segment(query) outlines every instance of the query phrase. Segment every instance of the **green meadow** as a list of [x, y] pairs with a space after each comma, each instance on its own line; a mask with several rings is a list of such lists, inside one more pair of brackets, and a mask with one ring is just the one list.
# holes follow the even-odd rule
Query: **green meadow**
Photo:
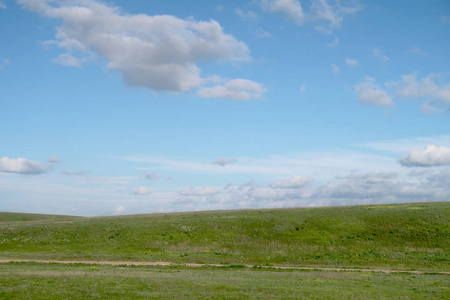
[[296, 270], [286, 271], [253, 268], [213, 267], [196, 268], [178, 267], [128, 267], [120, 266], [37, 264], [32, 263], [14, 263], [10, 264], [0, 264], [0, 299], [175, 299], [446, 299], [450, 296], [449, 275], [435, 274], [420, 275], [412, 274], [390, 274], [366, 272], [300, 271]]
[[[81, 261], [133, 261], [172, 262], [180, 265], [167, 267], [158, 266], [114, 266], [77, 264], [73, 265], [30, 263], [0, 263], [0, 298], [54, 298], [66, 298], [71, 295], [75, 298], [180, 298], [315, 298], [319, 299], [405, 297], [411, 299], [449, 298], [450, 275], [437, 273], [450, 270], [450, 202], [422, 203], [339, 207], [200, 212], [85, 218], [77, 217], [0, 213], [0, 259], [30, 259]], [[289, 266], [410, 270], [424, 270], [427, 274], [287, 270], [277, 270], [269, 266]], [[186, 263], [221, 264], [225, 267], [208, 266], [197, 268], [182, 266]]]

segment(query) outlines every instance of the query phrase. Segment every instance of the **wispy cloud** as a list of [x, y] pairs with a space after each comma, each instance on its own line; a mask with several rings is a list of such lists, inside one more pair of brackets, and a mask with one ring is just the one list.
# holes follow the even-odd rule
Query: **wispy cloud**
[[429, 55], [426, 51], [419, 49], [421, 48], [415, 47], [411, 47], [409, 51], [412, 54], [423, 56], [427, 56]]
[[388, 61], [389, 59], [389, 57], [388, 57], [382, 53], [380, 49], [376, 48], [375, 49], [374, 48], [372, 52], [374, 56], [374, 57], [378, 58], [384, 61]]
[[152, 180], [156, 180], [161, 178], [161, 175], [156, 174], [151, 172], [146, 172], [145, 174], [144, 172], [144, 177], [147, 179]]
[[332, 73], [337, 74], [339, 74], [341, 71], [339, 67], [337, 65], [333, 64], [331, 65], [332, 69]]
[[146, 196], [152, 194], [152, 193], [148, 188], [141, 186], [142, 187], [135, 188], [132, 190], [132, 194], [138, 196]]
[[90, 170], [74, 171], [70, 170], [66, 170], [62, 172], [64, 173], [63, 174], [70, 176], [80, 176], [85, 175], [91, 173], [91, 171]]
[[349, 66], [354, 67], [359, 65], [359, 64], [358, 60], [354, 59], [345, 58], [347, 59], [345, 60], [348, 67]]
[[222, 85], [218, 85], [211, 87], [204, 87], [199, 90], [198, 95], [205, 98], [221, 98], [233, 100], [252, 100], [260, 98], [266, 91], [264, 87], [258, 83], [250, 80], [242, 79], [235, 79], [229, 81]]
[[339, 42], [339, 39], [337, 38], [335, 38], [333, 42], [328, 44], [328, 48], [329, 47], [333, 48], [338, 46]]
[[258, 19], [258, 15], [256, 12], [252, 11], [249, 11], [245, 12], [240, 8], [238, 7], [234, 9], [234, 12], [240, 17], [244, 19], [246, 19], [254, 21]]
[[238, 159], [234, 158], [220, 157], [218, 158], [212, 162], [212, 164], [217, 165], [219, 165], [223, 167], [230, 164], [234, 163], [238, 161]]
[[260, 28], [258, 29], [257, 29], [255, 33], [257, 37], [264, 38], [270, 38], [272, 37], [271, 33]]

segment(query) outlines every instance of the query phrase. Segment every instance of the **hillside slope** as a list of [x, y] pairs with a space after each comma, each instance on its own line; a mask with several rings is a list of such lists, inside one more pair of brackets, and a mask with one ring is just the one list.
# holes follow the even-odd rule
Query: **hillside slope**
[[142, 215], [75, 219], [70, 222], [19, 222], [0, 225], [0, 258], [81, 260], [85, 259], [96, 260], [169, 261], [179, 263], [187, 262], [268, 265], [305, 265], [347, 267], [375, 267], [413, 269], [450, 269], [450, 202], [390, 205], [342, 207], [284, 209], [219, 212], [206, 212], [179, 214]]

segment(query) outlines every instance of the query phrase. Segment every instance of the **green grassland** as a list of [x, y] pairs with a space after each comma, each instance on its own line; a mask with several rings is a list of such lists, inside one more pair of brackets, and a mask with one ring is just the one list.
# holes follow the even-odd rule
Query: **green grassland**
[[449, 275], [431, 274], [424, 275], [351, 272], [281, 270], [251, 268], [215, 267], [194, 268], [180, 267], [130, 267], [90, 265], [72, 265], [21, 263], [0, 264], [0, 299], [174, 299], [446, 299], [450, 298]]
[[0, 223], [11, 222], [37, 221], [41, 222], [46, 221], [63, 221], [79, 219], [82, 217], [58, 215], [34, 214], [24, 213], [18, 213], [0, 212]]
[[439, 270], [450, 270], [450, 202], [390, 205], [258, 210], [142, 215], [88, 218], [55, 217], [53, 222], [49, 216], [30, 216], [20, 215], [24, 220], [19, 222], [10, 214], [0, 214], [0, 258], [64, 260], [164, 261], [180, 263], [235, 264], [255, 265], [340, 267]]

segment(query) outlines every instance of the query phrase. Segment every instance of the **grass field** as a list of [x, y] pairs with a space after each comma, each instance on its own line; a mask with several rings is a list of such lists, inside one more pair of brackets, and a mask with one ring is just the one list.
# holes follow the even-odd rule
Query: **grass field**
[[269, 265], [291, 265], [341, 267], [375, 267], [405, 269], [450, 270], [450, 202], [391, 205], [264, 210], [123, 216], [109, 217], [49, 220], [47, 216], [41, 221], [25, 222], [12, 222], [9, 214], [5, 222], [0, 218], [0, 258], [52, 259], [68, 260], [167, 261], [178, 263], [203, 263]]
[[116, 299], [212, 299], [366, 299], [448, 299], [450, 292], [448, 275], [423, 275], [317, 271], [282, 271], [232, 267], [222, 268], [148, 267], [133, 267], [70, 265], [49, 264], [0, 264], [0, 299], [80, 299], [93, 298]]
[[363, 299], [397, 298], [408, 299], [445, 299], [450, 297], [450, 274], [424, 274], [281, 270], [259, 268], [256, 266], [303, 266], [411, 270], [424, 270], [435, 272], [450, 271], [450, 202], [391, 205], [234, 211], [164, 214], [87, 218], [58, 216], [0, 213], [0, 259], [92, 260], [97, 261], [165, 261], [179, 264], [190, 263], [223, 264], [227, 267], [145, 266], [134, 267], [95, 265], [73, 265], [30, 263], [0, 263], [0, 299], [95, 298], [260, 298]]

